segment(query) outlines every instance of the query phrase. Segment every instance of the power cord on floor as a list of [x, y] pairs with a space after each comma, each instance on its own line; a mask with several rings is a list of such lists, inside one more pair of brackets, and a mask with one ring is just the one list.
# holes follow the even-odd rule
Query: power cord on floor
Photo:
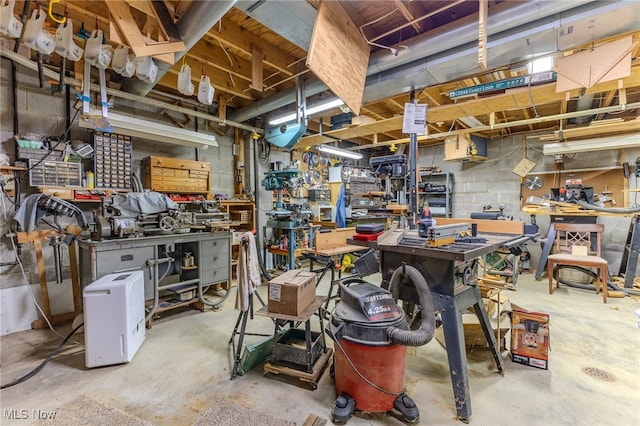
[[[11, 232], [9, 238], [14, 254], [22, 275], [24, 285], [26, 286], [33, 302], [37, 309], [41, 314], [51, 331], [62, 338], [63, 336], [56, 331], [36, 299], [34, 295], [25, 272], [23, 263], [20, 258], [16, 244], [14, 240], [15, 232]], [[7, 213], [7, 207], [4, 201], [5, 199], [4, 195], [0, 192], [0, 205], [2, 209], [2, 217], [8, 227], [10, 223]]]
[[34, 369], [25, 375], [7, 384], [0, 386], [0, 389], [4, 389], [15, 385], [23, 382], [27, 380], [35, 375], [58, 353], [71, 337], [74, 333], [78, 331], [84, 324], [83, 322], [71, 331], [49, 356], [39, 365]]

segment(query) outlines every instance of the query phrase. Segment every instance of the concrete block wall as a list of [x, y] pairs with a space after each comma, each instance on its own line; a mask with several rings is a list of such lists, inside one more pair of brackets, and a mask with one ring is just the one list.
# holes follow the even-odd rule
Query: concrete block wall
[[[15, 211], [9, 200], [4, 197], [0, 206], [0, 296], [2, 307], [0, 335], [19, 330], [12, 327], [19, 324], [28, 326], [37, 313], [31, 308], [17, 311], [8, 307], [33, 305], [26, 291], [25, 283], [30, 284], [34, 293], [39, 296], [38, 278], [33, 247], [26, 243], [19, 248], [19, 255], [24, 267], [25, 279], [18, 264], [8, 234], [10, 221]], [[33, 134], [43, 136], [57, 136], [64, 133], [66, 126], [66, 99], [64, 94], [52, 93], [50, 87], [39, 88], [37, 73], [18, 66], [17, 80], [18, 84], [17, 96], [19, 129], [21, 135]], [[215, 194], [226, 194], [233, 196], [234, 177], [232, 148], [234, 132], [230, 131], [224, 136], [215, 135], [219, 146], [198, 150], [194, 148], [133, 138], [133, 172], [141, 178], [140, 161], [150, 155], [205, 161], [211, 163], [211, 192]], [[0, 66], [0, 153], [6, 155], [11, 163], [15, 161], [11, 77], [11, 66], [9, 61], [2, 59]], [[170, 124], [162, 116], [158, 108], [115, 99], [115, 110], [149, 120]], [[78, 127], [78, 117], [71, 125], [71, 139], [91, 143], [92, 131]], [[48, 281], [56, 281], [51, 251], [45, 242], [43, 249]], [[68, 250], [62, 245], [63, 277], [68, 280], [70, 276]], [[67, 300], [55, 300], [59, 292], [52, 292], [52, 309], [55, 313], [63, 305], [68, 305]], [[21, 185], [23, 192], [28, 190], [28, 173], [22, 173]], [[198, 122], [199, 129], [205, 129], [207, 123], [200, 118]], [[72, 88], [71, 105], [75, 104], [75, 92]], [[28, 311], [29, 318], [15, 319]], [[75, 113], [75, 109], [71, 109], [71, 118]]]
[[[505, 214], [529, 223], [531, 219], [528, 214], [521, 211], [520, 190], [520, 177], [511, 171], [523, 157], [523, 142], [526, 147], [526, 157], [536, 163], [532, 173], [554, 170], [554, 157], [542, 155], [542, 143], [535, 139], [526, 138], [521, 135], [494, 138], [487, 143], [487, 160], [477, 163], [448, 162], [444, 160], [444, 144], [419, 149], [419, 167], [437, 166], [444, 172], [450, 172], [454, 174], [453, 197], [453, 217], [469, 217], [472, 212], [482, 211], [482, 206], [489, 205], [496, 209], [501, 204], [505, 206]], [[564, 169], [575, 169], [620, 166], [624, 162], [629, 162], [633, 167], [636, 158], [640, 156], [640, 143], [638, 148], [622, 150], [607, 150], [564, 155]], [[620, 266], [620, 261], [630, 226], [630, 218], [623, 216], [600, 216], [597, 220], [605, 226], [603, 241], [604, 257], [609, 261], [611, 273], [616, 274]], [[532, 256], [532, 265], [534, 269], [539, 259], [541, 248], [539, 244], [528, 243], [527, 247]], [[548, 216], [537, 215], [536, 220], [544, 237], [550, 222]], [[629, 179], [629, 188], [637, 188], [640, 184], [640, 178], [631, 177]], [[630, 207], [640, 205], [640, 196], [630, 196]]]

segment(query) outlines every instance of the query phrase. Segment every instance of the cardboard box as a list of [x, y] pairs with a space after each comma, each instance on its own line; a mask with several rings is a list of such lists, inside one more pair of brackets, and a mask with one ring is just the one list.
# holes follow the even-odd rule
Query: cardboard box
[[537, 312], [529, 311], [512, 304], [512, 330], [511, 349], [512, 361], [518, 363], [543, 369], [548, 369], [549, 335], [549, 314]]
[[269, 281], [268, 296], [268, 311], [271, 313], [278, 313], [295, 316], [300, 315], [315, 299], [316, 281], [316, 277], [315, 273], [296, 269], [288, 271]]
[[[505, 296], [493, 295], [491, 299], [487, 298], [482, 299], [489, 318], [490, 323], [500, 351], [506, 350], [506, 337], [511, 327], [509, 314], [510, 310], [508, 299]], [[462, 318], [464, 334], [465, 346], [467, 350], [489, 350], [490, 347], [476, 314], [470, 309], [462, 313]], [[435, 336], [436, 340], [446, 348], [443, 327], [436, 328]], [[498, 299], [501, 303], [500, 314], [500, 320], [498, 323], [497, 312]]]

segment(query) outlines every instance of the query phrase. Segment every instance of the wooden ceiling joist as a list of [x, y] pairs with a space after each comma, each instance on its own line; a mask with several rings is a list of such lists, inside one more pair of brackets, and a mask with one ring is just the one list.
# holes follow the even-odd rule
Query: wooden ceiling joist
[[163, 27], [163, 31], [169, 41], [150, 41], [144, 37], [131, 12], [129, 3], [117, 0], [113, 0], [105, 2], [111, 14], [112, 19], [120, 32], [133, 52], [137, 57], [169, 54], [186, 50], [185, 44], [180, 40], [176, 40], [177, 31], [165, 8], [158, 17], [158, 10], [163, 10], [161, 4], [151, 6], [152, 15], [147, 15], [148, 18], [151, 17], [158, 19], [159, 26]]
[[257, 37], [252, 34], [245, 31], [238, 25], [223, 17], [219, 25], [215, 25], [207, 34], [208, 37], [218, 40], [225, 45], [237, 50], [241, 51], [246, 58], [251, 58], [252, 50], [253, 45], [260, 47], [264, 54], [264, 64], [281, 72], [286, 76], [290, 76], [294, 74], [295, 67], [293, 65], [299, 60], [291, 55]]

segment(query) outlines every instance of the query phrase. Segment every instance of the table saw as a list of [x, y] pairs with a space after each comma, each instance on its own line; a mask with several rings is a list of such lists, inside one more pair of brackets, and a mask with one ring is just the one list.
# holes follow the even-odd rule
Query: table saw
[[[387, 288], [393, 272], [404, 264], [411, 265], [418, 269], [426, 280], [431, 290], [436, 311], [440, 313], [443, 326], [457, 415], [462, 422], [468, 422], [471, 415], [471, 406], [462, 314], [468, 308], [473, 307], [487, 340], [499, 373], [503, 374], [503, 361], [477, 285], [477, 273], [478, 259], [491, 252], [525, 242], [528, 238], [522, 235], [477, 233], [487, 241], [483, 243], [455, 243], [439, 247], [428, 247], [425, 238], [420, 237], [417, 230], [391, 230], [386, 232], [375, 241], [347, 240], [348, 244], [364, 246], [379, 250], [382, 279], [382, 287]], [[418, 298], [413, 287], [401, 286], [399, 298], [405, 302], [418, 303]]]

